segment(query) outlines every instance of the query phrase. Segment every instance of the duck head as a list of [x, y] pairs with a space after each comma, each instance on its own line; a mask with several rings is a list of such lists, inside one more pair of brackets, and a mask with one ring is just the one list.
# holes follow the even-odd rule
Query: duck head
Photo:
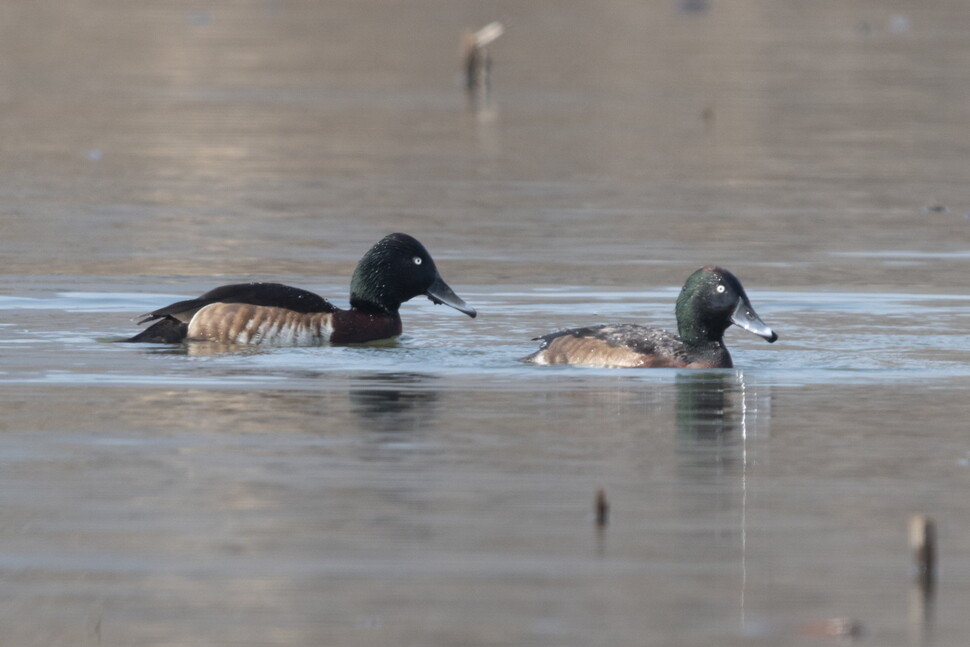
[[425, 295], [434, 303], [447, 305], [474, 318], [477, 314], [476, 310], [464, 302], [447, 284], [441, 277], [431, 256], [421, 243], [407, 234], [395, 233], [385, 237], [373, 246], [362, 258], [355, 269], [351, 283], [350, 305], [356, 309], [396, 313], [402, 303], [420, 295]]
[[708, 266], [695, 271], [686, 281], [678, 298], [676, 309], [679, 333], [686, 342], [695, 344], [722, 340], [725, 329], [733, 324], [761, 337], [770, 343], [775, 342], [779, 337], [755, 312], [739, 280], [730, 271], [714, 266]]

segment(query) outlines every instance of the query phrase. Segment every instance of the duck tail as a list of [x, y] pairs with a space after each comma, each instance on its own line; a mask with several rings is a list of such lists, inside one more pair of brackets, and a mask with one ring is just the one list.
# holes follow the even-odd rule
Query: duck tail
[[119, 340], [122, 343], [154, 343], [171, 344], [180, 343], [184, 341], [187, 335], [187, 324], [179, 321], [172, 317], [164, 317], [153, 325], [134, 336], [130, 338]]

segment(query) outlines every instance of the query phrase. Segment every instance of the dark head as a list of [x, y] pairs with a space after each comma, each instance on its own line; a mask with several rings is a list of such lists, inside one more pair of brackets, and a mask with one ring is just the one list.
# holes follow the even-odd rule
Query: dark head
[[474, 318], [477, 313], [452, 291], [439, 275], [433, 259], [421, 243], [407, 234], [395, 233], [387, 236], [374, 245], [362, 258], [355, 269], [352, 279], [350, 301], [353, 308], [395, 314], [402, 303], [423, 294], [436, 303], [450, 306]]
[[698, 270], [688, 277], [677, 300], [676, 311], [679, 334], [684, 341], [690, 344], [698, 344], [721, 340], [725, 331], [732, 323], [773, 343], [779, 336], [761, 320], [754, 310], [740, 282], [731, 272], [718, 267], [708, 266]]

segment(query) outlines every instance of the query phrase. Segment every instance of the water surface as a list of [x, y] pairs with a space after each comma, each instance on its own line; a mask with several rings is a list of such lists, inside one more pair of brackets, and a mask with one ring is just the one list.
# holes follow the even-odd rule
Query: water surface
[[[967, 437], [970, 199], [966, 174], [970, 13], [960, 2], [605, 2], [231, 2], [154, 4], [77, 1], [0, 9], [0, 482], [0, 625], [5, 643], [20, 645], [592, 645], [816, 645], [848, 618], [873, 645], [964, 645], [970, 596], [970, 442]], [[315, 290], [344, 306], [353, 265], [371, 244], [390, 231], [407, 231], [426, 243], [447, 282], [481, 313], [475, 321], [422, 299], [403, 306], [404, 336], [380, 347], [227, 349], [210, 345], [134, 346], [106, 342], [134, 332], [136, 315], [228, 282], [268, 278]], [[516, 361], [536, 347], [530, 338], [564, 326], [621, 321], [673, 327], [673, 304], [683, 278], [708, 262], [722, 264], [740, 276], [758, 313], [782, 336], [773, 346], [736, 328], [727, 337], [737, 369], [719, 371], [633, 371], [531, 366]], [[502, 20], [508, 32], [493, 47], [492, 93], [471, 102], [462, 92], [457, 54], [461, 30]], [[938, 588], [929, 598], [912, 587], [905, 524], [916, 511], [936, 518], [942, 540]], [[592, 502], [602, 487], [611, 505], [609, 524], [597, 529]]]

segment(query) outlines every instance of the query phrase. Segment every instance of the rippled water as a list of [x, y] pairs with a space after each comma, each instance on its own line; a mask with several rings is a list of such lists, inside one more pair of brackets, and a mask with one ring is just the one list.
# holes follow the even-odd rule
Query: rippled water
[[[11, 645], [500, 645], [815, 645], [853, 626], [874, 645], [963, 645], [970, 599], [970, 443], [968, 439], [970, 186], [964, 168], [969, 144], [970, 12], [958, 2], [700, 2], [412, 3], [267, 1], [158, 5], [74, 0], [0, 8], [0, 541], [0, 635]], [[224, 283], [267, 278], [311, 289], [344, 305], [354, 262], [389, 231], [407, 231], [425, 242], [450, 286], [481, 313], [475, 321], [422, 299], [404, 304], [404, 335], [394, 344], [331, 348], [251, 348], [112, 344], [137, 329], [136, 315]], [[734, 327], [727, 336], [737, 370], [611, 370], [523, 365], [536, 336], [566, 326], [622, 321], [674, 327], [673, 304], [684, 277], [711, 262], [737, 273], [759, 314], [781, 335], [773, 346]], [[491, 95], [471, 102], [462, 92], [457, 53], [461, 30], [501, 19], [507, 32], [495, 45]], [[913, 586], [906, 520], [915, 512], [935, 518], [941, 539], [938, 587], [929, 596]], [[606, 527], [595, 524], [594, 496], [603, 487], [611, 508]]]

